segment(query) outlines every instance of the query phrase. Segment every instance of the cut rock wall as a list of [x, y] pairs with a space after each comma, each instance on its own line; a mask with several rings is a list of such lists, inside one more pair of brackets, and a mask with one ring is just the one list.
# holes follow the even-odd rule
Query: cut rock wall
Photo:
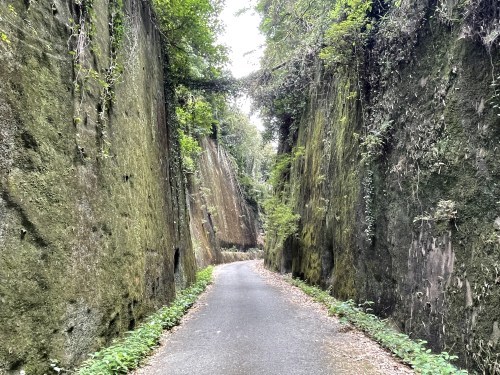
[[260, 226], [256, 209], [247, 202], [236, 176], [236, 166], [232, 158], [224, 148], [211, 138], [206, 138], [201, 141], [202, 152], [199, 162], [198, 173], [190, 177], [189, 195], [192, 238], [197, 260], [199, 266], [222, 262], [221, 251], [225, 249], [234, 249], [241, 251], [259, 247]]
[[63, 0], [19, 1], [0, 3], [0, 32], [5, 36], [0, 42], [0, 373], [44, 374], [50, 372], [50, 364], [57, 360], [59, 367], [70, 368], [86, 359], [87, 355], [134, 326], [146, 315], [172, 299], [177, 289], [194, 280], [196, 267], [189, 231], [189, 218], [177, 144], [172, 135], [177, 132], [170, 118], [171, 91], [165, 76], [161, 40], [148, 2], [132, 0], [122, 2], [102, 0], [76, 2]]
[[[298, 234], [283, 241], [267, 238], [266, 264], [329, 288], [339, 298], [373, 301], [376, 314], [391, 318], [400, 329], [413, 337], [427, 340], [433, 349], [458, 354], [460, 365], [488, 373], [499, 373], [500, 343], [499, 325], [500, 291], [500, 118], [498, 86], [494, 85], [500, 71], [500, 56], [497, 38], [485, 45], [486, 37], [477, 30], [493, 30], [499, 17], [498, 3], [483, 1], [480, 6], [491, 5], [480, 28], [477, 19], [442, 20], [447, 14], [433, 1], [402, 1], [400, 8], [392, 8], [380, 23], [360, 72], [354, 67], [341, 67], [333, 74], [318, 68], [315, 83], [310, 90], [308, 108], [300, 122], [293, 143], [294, 150], [304, 147], [303, 155], [293, 160], [286, 194], [301, 217]], [[470, 9], [455, 10], [458, 14], [473, 14]]]

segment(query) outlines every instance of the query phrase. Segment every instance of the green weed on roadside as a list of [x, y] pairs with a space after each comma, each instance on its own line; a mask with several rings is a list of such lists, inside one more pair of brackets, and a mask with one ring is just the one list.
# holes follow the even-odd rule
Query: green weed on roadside
[[197, 278], [194, 284], [188, 288], [178, 293], [174, 301], [151, 316], [141, 325], [135, 330], [126, 333], [125, 337], [118, 340], [112, 345], [93, 354], [76, 373], [80, 375], [98, 375], [125, 374], [139, 366], [147, 355], [156, 347], [164, 330], [168, 330], [179, 324], [182, 317], [211, 282], [212, 278], [213, 267], [207, 267], [197, 273]]
[[469, 373], [465, 370], [458, 369], [449, 362], [458, 358], [446, 352], [435, 354], [425, 346], [427, 342], [423, 340], [412, 340], [406, 334], [400, 333], [390, 327], [382, 320], [376, 316], [365, 311], [369, 309], [370, 302], [360, 305], [356, 305], [354, 301], [350, 300], [346, 301], [339, 301], [332, 297], [328, 292], [307, 284], [306, 282], [296, 279], [288, 279], [291, 284], [298, 287], [317, 301], [327, 306], [330, 314], [337, 316], [343, 320], [349, 322], [390, 351], [404, 362], [410, 365], [417, 373], [425, 375], [464, 375]]

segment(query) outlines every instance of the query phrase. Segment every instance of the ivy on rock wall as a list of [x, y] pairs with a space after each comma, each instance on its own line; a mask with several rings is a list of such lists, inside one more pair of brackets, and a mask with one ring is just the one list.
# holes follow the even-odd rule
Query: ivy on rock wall
[[197, 161], [202, 150], [199, 144], [199, 140], [204, 137], [211, 135], [213, 130], [216, 125], [216, 120], [213, 113], [212, 106], [205, 98], [203, 94], [188, 89], [184, 86], [179, 86], [176, 91], [177, 102], [176, 111], [177, 118], [180, 126], [178, 132], [182, 158], [185, 173], [194, 173], [197, 168]]

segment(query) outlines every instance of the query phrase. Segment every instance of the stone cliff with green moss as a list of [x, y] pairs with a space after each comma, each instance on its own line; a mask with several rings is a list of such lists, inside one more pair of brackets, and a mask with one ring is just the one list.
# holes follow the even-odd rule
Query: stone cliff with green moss
[[193, 244], [198, 265], [203, 266], [211, 264], [222, 262], [221, 250], [229, 249], [242, 252], [251, 248], [257, 248], [261, 246], [259, 242], [260, 226], [258, 215], [258, 208], [248, 202], [236, 174], [237, 167], [233, 158], [223, 146], [211, 138], [204, 138], [201, 142], [202, 152], [200, 156], [198, 171], [189, 178], [189, 195], [190, 221]]
[[[294, 46], [303, 53], [273, 54], [269, 47], [280, 44], [280, 24], [288, 22], [273, 6], [274, 1], [261, 1], [269, 46], [254, 94], [270, 121], [270, 129], [279, 136], [279, 153], [289, 155], [288, 163], [278, 171], [280, 177], [275, 184], [275, 196], [299, 217], [296, 234], [281, 237], [272, 232], [266, 237], [266, 265], [330, 289], [335, 297], [373, 302], [375, 313], [389, 318], [403, 331], [415, 338], [427, 339], [433, 349], [459, 354], [459, 365], [485, 373], [500, 373], [500, 148], [500, 8], [497, 1], [416, 1], [380, 2], [361, 9], [360, 1], [337, 1], [343, 8], [329, 12], [333, 24], [319, 31], [318, 44], [303, 45], [312, 34], [302, 34]], [[300, 12], [303, 1], [292, 2], [303, 23], [313, 8]], [[283, 33], [292, 38], [289, 26]]]
[[171, 105], [173, 92], [165, 66], [160, 33], [155, 25], [154, 16], [147, 2], [134, 0], [54, 1], [15, 1], [0, 3], [0, 373], [49, 374], [51, 364], [69, 369], [121, 333], [134, 327], [144, 316], [172, 299], [177, 288], [182, 288], [194, 279], [196, 266], [190, 236], [185, 190]]

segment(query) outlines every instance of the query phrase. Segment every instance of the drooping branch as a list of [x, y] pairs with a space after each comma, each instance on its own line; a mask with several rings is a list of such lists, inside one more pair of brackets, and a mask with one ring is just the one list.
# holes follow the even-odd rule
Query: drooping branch
[[181, 77], [175, 81], [180, 84], [190, 89], [203, 91], [211, 93], [221, 93], [236, 94], [240, 90], [241, 86], [238, 80], [231, 78], [226, 77], [210, 79], [202, 78], [185, 77]]

